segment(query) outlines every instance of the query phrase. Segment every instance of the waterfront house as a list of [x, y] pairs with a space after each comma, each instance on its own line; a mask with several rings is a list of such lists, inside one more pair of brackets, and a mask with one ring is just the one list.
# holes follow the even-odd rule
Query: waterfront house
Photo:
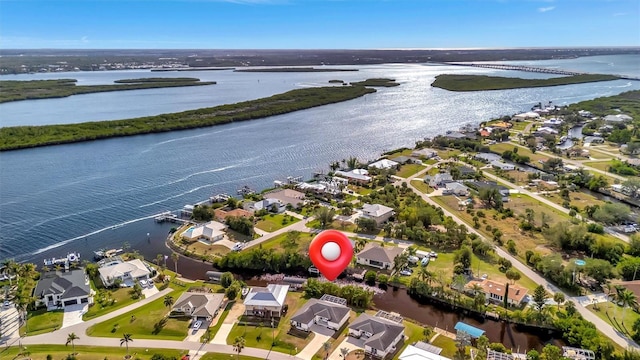
[[265, 198], [265, 199], [258, 201], [253, 202], [249, 201], [243, 204], [243, 208], [248, 211], [253, 212], [261, 210], [266, 210], [270, 212], [279, 213], [283, 213], [286, 209], [286, 205], [279, 200], [274, 198]]
[[369, 242], [356, 256], [356, 263], [382, 269], [391, 269], [393, 266], [395, 257], [399, 255], [403, 252], [403, 248], [392, 246], [382, 247], [379, 245]]
[[515, 284], [504, 284], [490, 280], [486, 279], [481, 281], [473, 280], [465, 285], [465, 290], [468, 292], [473, 292], [474, 285], [479, 285], [482, 289], [482, 291], [485, 295], [487, 301], [491, 301], [496, 303], [503, 304], [505, 296], [507, 296], [507, 303], [512, 306], [520, 306], [527, 295], [528, 289]]
[[404, 338], [404, 326], [402, 322], [403, 319], [399, 316], [380, 311], [374, 316], [363, 313], [348, 326], [349, 336], [360, 340], [365, 351], [365, 354], [379, 358], [384, 358], [395, 353], [397, 346]]
[[347, 302], [345, 299], [325, 294], [319, 299], [311, 299], [300, 308], [291, 318], [291, 325], [298, 330], [309, 332], [312, 326], [315, 325], [338, 331], [346, 323], [349, 318], [350, 308], [346, 306]]
[[626, 122], [633, 120], [634, 119], [630, 116], [623, 114], [618, 114], [616, 115], [608, 115], [603, 118], [604, 121], [607, 122], [613, 123]]
[[398, 360], [451, 360], [441, 355], [442, 348], [437, 347], [433, 345], [420, 341], [412, 345], [408, 345], [399, 356]]
[[399, 156], [397, 157], [391, 159], [391, 160], [399, 164], [422, 164], [422, 161], [418, 159], [413, 157], [403, 156]]
[[564, 121], [561, 119], [554, 118], [550, 118], [550, 119], [544, 121], [543, 124], [544, 126], [549, 127], [557, 127], [562, 125]]
[[282, 317], [287, 293], [289, 289], [289, 285], [270, 284], [266, 287], [254, 287], [250, 289], [244, 300], [245, 310], [244, 314], [250, 316], [265, 317], [269, 318], [274, 317]]
[[88, 277], [83, 269], [78, 269], [64, 272], [54, 271], [43, 273], [34, 290], [34, 295], [36, 298], [36, 306], [46, 305], [48, 309], [65, 308], [66, 306], [80, 304], [93, 304], [92, 290], [91, 290]]
[[363, 213], [362, 217], [371, 219], [375, 221], [378, 226], [387, 221], [391, 217], [395, 214], [393, 208], [378, 204], [364, 204], [362, 208], [362, 213]]
[[444, 173], [438, 173], [434, 175], [428, 175], [424, 177], [424, 182], [428, 184], [430, 187], [435, 188], [443, 186], [447, 183], [452, 182], [453, 182], [453, 179], [450, 173], [446, 172]]
[[194, 226], [191, 227], [182, 233], [182, 237], [187, 240], [192, 241], [204, 241], [210, 243], [224, 239], [226, 225], [216, 221], [211, 221], [202, 225]]
[[222, 208], [214, 209], [214, 213], [216, 220], [223, 223], [228, 216], [250, 218], [254, 215], [252, 213], [246, 210], [240, 208], [234, 209]]
[[417, 149], [412, 152], [411, 156], [419, 158], [419, 157], [423, 157], [427, 159], [430, 159], [438, 156], [438, 151], [430, 148], [424, 148], [422, 149]]
[[215, 293], [193, 292], [185, 292], [176, 300], [172, 307], [170, 314], [171, 317], [188, 317], [192, 319], [192, 321], [210, 321], [216, 316], [223, 305], [224, 301], [224, 294]]
[[532, 111], [530, 112], [528, 112], [519, 114], [512, 116], [512, 120], [517, 121], [524, 121], [530, 119], [539, 119], [540, 117], [541, 116], [537, 113]]
[[304, 205], [305, 199], [305, 194], [301, 192], [291, 189], [279, 189], [281, 190], [272, 191], [264, 194], [265, 198], [275, 199], [286, 206], [290, 205], [294, 208], [300, 208]]
[[496, 160], [497, 161], [492, 161], [491, 164], [492, 167], [498, 169], [505, 171], [510, 171], [515, 170], [515, 166], [512, 164], [506, 163], [502, 161]]
[[371, 168], [384, 169], [388, 169], [397, 168], [400, 164], [394, 161], [387, 159], [382, 159], [367, 165]]
[[129, 260], [131, 261], [121, 262], [117, 261], [108, 263], [104, 266], [98, 269], [101, 281], [105, 287], [112, 286], [116, 280], [121, 281], [122, 285], [129, 287], [133, 286], [136, 281], [148, 280], [151, 274], [151, 272], [143, 262], [139, 259]]
[[341, 177], [345, 179], [350, 183], [352, 183], [360, 185], [369, 183], [373, 179], [368, 175], [368, 171], [364, 169], [355, 169], [350, 171], [343, 171], [339, 170], [334, 173], [337, 177]]

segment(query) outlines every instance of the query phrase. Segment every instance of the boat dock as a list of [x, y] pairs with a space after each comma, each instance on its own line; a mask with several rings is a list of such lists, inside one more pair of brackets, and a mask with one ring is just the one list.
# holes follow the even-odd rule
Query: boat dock
[[182, 223], [182, 224], [191, 222], [188, 220], [182, 219], [180, 218], [176, 215], [170, 212], [165, 212], [156, 216], [154, 219], [156, 223], [170, 222], [173, 223]]

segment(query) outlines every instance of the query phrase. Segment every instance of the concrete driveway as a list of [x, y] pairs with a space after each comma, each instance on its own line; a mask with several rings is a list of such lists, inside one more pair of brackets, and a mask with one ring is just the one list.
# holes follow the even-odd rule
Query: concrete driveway
[[149, 298], [159, 292], [158, 288], [154, 285], [153, 285], [149, 287], [144, 287], [142, 290], [142, 294], [143, 294], [145, 298]]
[[357, 339], [347, 336], [343, 341], [329, 357], [328, 360], [343, 360], [340, 349], [345, 348], [347, 348], [349, 352], [360, 349], [360, 351], [364, 349], [357, 344]]
[[217, 332], [211, 342], [213, 344], [227, 345], [226, 340], [230, 332], [240, 316], [244, 313], [245, 309], [244, 304], [240, 303], [235, 303]]
[[321, 349], [323, 345], [330, 337], [330, 336], [314, 332], [314, 337], [301, 352], [297, 354], [297, 357], [304, 359], [312, 359], [315, 354]]
[[5, 309], [1, 307], [3, 305], [0, 304], [0, 324], [2, 336], [0, 338], [0, 343], [10, 343], [12, 339], [17, 339], [20, 337], [19, 332], [19, 314], [16, 308], [12, 305], [8, 308]]
[[82, 318], [83, 314], [88, 311], [88, 304], [79, 304], [66, 306], [65, 305], [62, 324], [61, 328], [64, 328], [78, 324], [83, 322]]

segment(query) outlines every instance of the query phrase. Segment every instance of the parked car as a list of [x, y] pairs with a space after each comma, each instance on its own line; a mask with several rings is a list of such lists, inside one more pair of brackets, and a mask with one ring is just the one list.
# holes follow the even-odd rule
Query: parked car
[[195, 322], [193, 326], [193, 330], [196, 331], [201, 327], [202, 323], [202, 321], [199, 321], [199, 320]]
[[242, 248], [243, 250], [244, 244], [240, 242], [236, 242], [238, 243], [235, 243], [232, 249], [234, 251], [240, 251]]
[[140, 280], [139, 282], [142, 287], [147, 287], [148, 284], [146, 280]]
[[404, 276], [410, 276], [412, 274], [412, 270], [410, 269], [404, 269], [400, 271], [400, 274]]
[[10, 307], [10, 303], [7, 299], [7, 301], [4, 301], [3, 307], [6, 309], [8, 309]]

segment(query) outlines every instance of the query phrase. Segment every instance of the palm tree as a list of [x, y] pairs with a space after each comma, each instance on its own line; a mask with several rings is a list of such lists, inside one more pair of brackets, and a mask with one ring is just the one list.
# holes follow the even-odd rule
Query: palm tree
[[474, 283], [471, 287], [471, 289], [475, 295], [479, 293], [484, 293], [484, 290], [482, 286], [477, 283]]
[[72, 346], [72, 351], [74, 355], [75, 353], [75, 348], [74, 341], [79, 339], [79, 338], [76, 334], [72, 332], [73, 333], [68, 334], [67, 340], [65, 346], [68, 346], [70, 342]]
[[404, 252], [403, 253], [399, 255], [394, 258], [394, 263], [391, 274], [393, 274], [392, 275], [397, 273], [403, 269], [408, 265], [408, 254]]
[[618, 295], [618, 299], [621, 303], [622, 309], [623, 307], [622, 314], [622, 320], [624, 323], [624, 317], [627, 306], [628, 307], [634, 308], [634, 309], [638, 307], [638, 303], [636, 295], [631, 291], [626, 289], [625, 289]]
[[170, 295], [166, 295], [164, 298], [164, 303], [165, 307], [169, 307], [169, 306], [173, 305], [174, 301], [173, 297]]
[[10, 286], [12, 286], [12, 278], [11, 276], [14, 272], [16, 268], [17, 264], [14, 259], [7, 259], [3, 261], [2, 265], [6, 268], [6, 272], [9, 277]]
[[327, 359], [329, 355], [329, 351], [331, 348], [331, 344], [327, 341], [323, 343], [323, 349], [325, 352], [325, 359]]
[[366, 245], [369, 242], [364, 238], [358, 238], [355, 243], [355, 247], [354, 251], [357, 253], [361, 251]]
[[565, 297], [563, 293], [559, 292], [558, 292], [553, 295], [553, 299], [557, 304], [558, 310], [560, 306], [565, 300]]
[[419, 279], [425, 282], [430, 286], [433, 279], [433, 273], [428, 270], [427, 266], [421, 265], [418, 271], [418, 275]]
[[175, 269], [176, 275], [178, 272], [178, 261], [179, 257], [178, 253], [172, 252], [171, 257], [173, 262], [174, 262]]
[[237, 353], [237, 358], [239, 358], [239, 355], [242, 350], [245, 346], [245, 341], [244, 337], [240, 336], [234, 339], [233, 346], [234, 351], [238, 352]]
[[132, 335], [128, 333], [123, 333], [123, 337], [120, 340], [120, 345], [121, 347], [124, 343], [126, 346], [127, 354], [127, 358], [129, 358], [129, 353], [128, 344], [133, 341], [131, 337]]

